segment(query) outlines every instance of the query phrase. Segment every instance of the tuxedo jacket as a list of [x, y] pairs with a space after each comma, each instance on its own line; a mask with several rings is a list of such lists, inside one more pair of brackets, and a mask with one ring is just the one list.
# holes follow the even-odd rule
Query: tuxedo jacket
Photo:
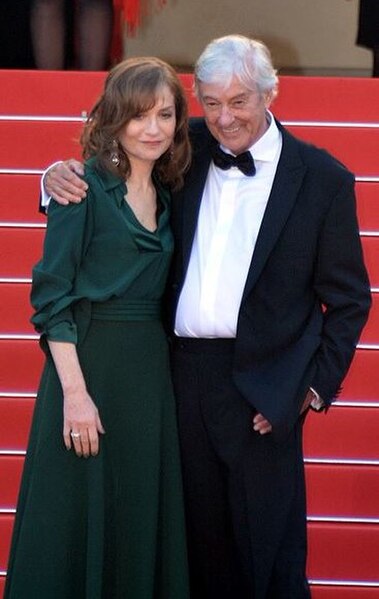
[[[239, 312], [234, 355], [233, 382], [254, 410], [263, 414], [273, 424], [273, 434], [279, 438], [288, 433], [298, 419], [301, 406], [308, 388], [315, 388], [327, 407], [337, 395], [351, 362], [360, 333], [366, 321], [371, 303], [369, 282], [363, 260], [356, 213], [353, 174], [327, 152], [297, 139], [278, 123], [283, 139], [281, 155], [248, 273]], [[186, 276], [203, 192], [211, 159], [210, 147], [215, 141], [206, 126], [202, 118], [189, 121], [193, 152], [192, 164], [182, 189], [173, 195], [172, 222], [176, 245], [176, 257], [173, 277], [174, 309]]]

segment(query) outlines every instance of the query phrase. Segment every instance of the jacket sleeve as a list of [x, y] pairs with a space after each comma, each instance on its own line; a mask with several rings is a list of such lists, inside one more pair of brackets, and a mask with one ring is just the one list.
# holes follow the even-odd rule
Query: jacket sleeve
[[364, 263], [357, 219], [353, 177], [350, 173], [348, 179], [344, 181], [329, 208], [320, 234], [314, 288], [324, 307], [321, 343], [315, 357], [316, 369], [311, 385], [328, 405], [339, 393], [341, 383], [347, 372], [351, 362], [363, 327], [366, 322], [371, 304], [370, 286]]

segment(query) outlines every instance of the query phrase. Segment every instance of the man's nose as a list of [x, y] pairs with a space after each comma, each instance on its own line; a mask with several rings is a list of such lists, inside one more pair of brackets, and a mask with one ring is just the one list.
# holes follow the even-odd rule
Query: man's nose
[[218, 121], [219, 119], [219, 124], [222, 126], [226, 126], [230, 125], [233, 121], [234, 120], [234, 116], [230, 108], [226, 105], [222, 106], [220, 111]]

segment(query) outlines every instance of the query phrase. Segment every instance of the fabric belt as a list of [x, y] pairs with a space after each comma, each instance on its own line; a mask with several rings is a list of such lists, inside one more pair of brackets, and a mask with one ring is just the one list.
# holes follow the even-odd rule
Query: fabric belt
[[222, 354], [234, 352], [235, 338], [201, 338], [183, 337], [175, 336], [173, 339], [173, 344], [175, 348], [192, 353], [199, 353], [203, 352], [205, 353]]
[[91, 315], [91, 319], [96, 320], [129, 321], [145, 321], [160, 320], [161, 316], [161, 302], [153, 300], [143, 300], [133, 301], [121, 299], [115, 299], [104, 302], [96, 302], [92, 303]]

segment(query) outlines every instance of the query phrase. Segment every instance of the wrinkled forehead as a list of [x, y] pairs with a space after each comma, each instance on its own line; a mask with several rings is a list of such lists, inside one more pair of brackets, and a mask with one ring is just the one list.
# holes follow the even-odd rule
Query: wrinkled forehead
[[237, 77], [235, 76], [229, 79], [229, 81], [221, 80], [217, 79], [209, 82], [204, 82], [198, 81], [197, 83], [198, 91], [200, 99], [210, 98], [227, 101], [239, 96], [249, 96], [253, 93], [258, 92], [258, 87], [256, 83], [252, 82], [248, 86]]

